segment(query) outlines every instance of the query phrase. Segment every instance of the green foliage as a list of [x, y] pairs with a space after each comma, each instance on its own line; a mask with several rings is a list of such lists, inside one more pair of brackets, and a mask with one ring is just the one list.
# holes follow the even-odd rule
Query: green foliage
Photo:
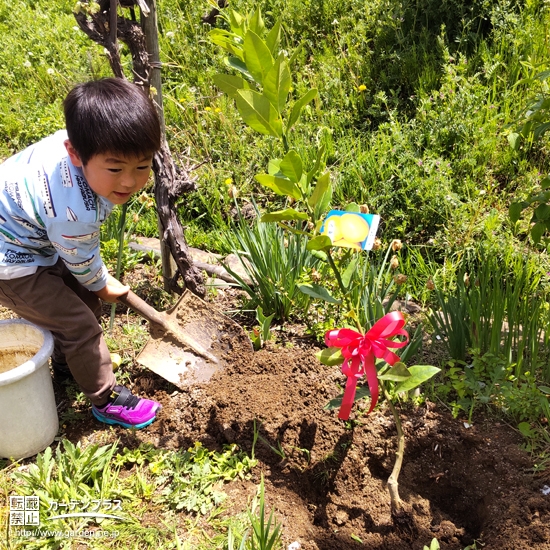
[[436, 393], [449, 404], [455, 417], [462, 413], [466, 414], [470, 423], [475, 407], [483, 406], [516, 422], [537, 420], [547, 417], [550, 412], [550, 405], [546, 388], [538, 384], [534, 376], [530, 372], [523, 373], [518, 379], [514, 374], [515, 366], [510, 364], [504, 356], [496, 356], [490, 353], [480, 354], [479, 350], [473, 350], [472, 357], [472, 362], [468, 364], [462, 361], [449, 361], [444, 371], [443, 385], [436, 387]]
[[[40, 496], [41, 528], [51, 530], [49, 537], [43, 533], [36, 538], [12, 536], [10, 549], [62, 547], [64, 532], [86, 530], [90, 521], [107, 530], [111, 529], [119, 532], [114, 548], [140, 548], [152, 546], [171, 548], [178, 544], [178, 532], [172, 525], [174, 521], [171, 509], [184, 510], [192, 514], [209, 513], [210, 537], [216, 532], [217, 544], [201, 532], [198, 540], [204, 539], [205, 548], [219, 547], [220, 541], [226, 541], [228, 524], [237, 534], [253, 527], [247, 515], [216, 521], [219, 511], [214, 507], [224, 499], [223, 484], [236, 478], [246, 479], [257, 461], [239, 450], [234, 444], [219, 452], [206, 450], [199, 442], [185, 452], [159, 449], [150, 444], [143, 444], [133, 449], [125, 448], [118, 454], [118, 443], [104, 446], [92, 445], [84, 448], [79, 444], [75, 445], [63, 439], [54, 454], [49, 446], [27, 469], [15, 468], [0, 471], [2, 489], [15, 494]], [[121, 510], [113, 513], [120, 515], [125, 521], [102, 518], [71, 517], [49, 520], [56, 512], [49, 510], [51, 501], [65, 504], [98, 501], [121, 500]], [[143, 526], [140, 520], [151, 505], [160, 517], [159, 526]], [[87, 539], [75, 535], [71, 540], [73, 544], [85, 544]], [[97, 539], [97, 548], [111, 547], [111, 540], [103, 546]], [[187, 536], [194, 529], [191, 520]], [[57, 513], [63, 513], [64, 509], [59, 508]]]
[[512, 250], [497, 251], [481, 251], [478, 260], [470, 266], [470, 270], [464, 265], [456, 272], [455, 290], [435, 288], [438, 309], [430, 312], [429, 319], [437, 335], [444, 336], [451, 358], [464, 361], [470, 348], [478, 349], [482, 355], [489, 352], [495, 356], [505, 356], [510, 364], [514, 363], [516, 377], [527, 371], [540, 373], [543, 380], [548, 381], [548, 370], [541, 358], [548, 353], [547, 333], [550, 320], [547, 299], [548, 294], [547, 277], [536, 257], [522, 257]]
[[[456, 336], [458, 350], [468, 350], [471, 327], [460, 328], [460, 303], [451, 303], [446, 293], [457, 294], [449, 272], [462, 269], [475, 281], [473, 266], [461, 266], [460, 259], [470, 254], [476, 241], [490, 241], [497, 232], [524, 253], [523, 231], [530, 231], [529, 219], [518, 216], [523, 207], [533, 211], [533, 236], [546, 245], [547, 204], [545, 175], [550, 171], [545, 136], [547, 89], [547, 43], [548, 7], [537, 1], [527, 3], [455, 0], [443, 4], [429, 0], [394, 4], [379, 0], [367, 4], [358, 0], [304, 1], [262, 0], [245, 46], [243, 21], [217, 20], [218, 37], [237, 50], [221, 54], [208, 47], [209, 26], [200, 23], [205, 5], [166, 0], [158, 5], [165, 113], [170, 146], [178, 160], [182, 152], [204, 163], [196, 172], [200, 190], [183, 198], [177, 208], [190, 244], [224, 252], [230, 250], [222, 235], [235, 200], [253, 193], [271, 220], [314, 235], [317, 228], [305, 227], [303, 214], [317, 221], [330, 205], [342, 208], [355, 201], [382, 215], [384, 236], [407, 238], [408, 249], [401, 259], [407, 284], [389, 289], [423, 302], [442, 299], [458, 315], [439, 331]], [[61, 100], [74, 82], [111, 74], [103, 51], [75, 27], [72, 2], [18, 1], [0, 6], [0, 43], [3, 53], [0, 134], [0, 159], [62, 127]], [[312, 314], [308, 321], [318, 333], [344, 318], [343, 296], [331, 271], [323, 240], [305, 236], [317, 261], [314, 273], [300, 272], [297, 283], [310, 295], [295, 294], [287, 311]], [[531, 346], [515, 364], [514, 375], [529, 371], [539, 380], [547, 362], [543, 352], [539, 367], [527, 363], [547, 345], [534, 336], [535, 326], [529, 324], [524, 342]], [[142, 211], [135, 232], [156, 237], [156, 220], [152, 208]], [[517, 128], [517, 119], [531, 123], [530, 129], [509, 148], [504, 137]], [[533, 291], [543, 317], [546, 305], [543, 283]], [[482, 320], [485, 341], [496, 341], [498, 330]], [[236, 96], [246, 117], [267, 134], [259, 133], [241, 121]], [[243, 13], [251, 9], [249, 1], [237, 0], [230, 7]], [[521, 205], [512, 207], [513, 225], [504, 220], [511, 200]], [[112, 242], [105, 252], [114, 266], [116, 250]], [[232, 74], [219, 75], [229, 54]], [[436, 284], [440, 296], [425, 288], [426, 280]], [[538, 256], [542, 272], [548, 271], [546, 255]], [[367, 311], [363, 305], [357, 311], [366, 325]], [[130, 267], [135, 259], [123, 257], [123, 267]], [[273, 136], [269, 132], [284, 134], [287, 143]], [[241, 69], [249, 62], [251, 79]], [[131, 62], [123, 47], [123, 65]], [[414, 247], [420, 252], [416, 257], [407, 253]], [[339, 268], [341, 258], [334, 253], [333, 259]]]
[[164, 488], [161, 493], [160, 501], [165, 503], [177, 510], [183, 510], [201, 514], [205, 514], [224, 500], [226, 496], [220, 489], [219, 484], [224, 481], [229, 481], [237, 477], [244, 479], [257, 462], [239, 450], [235, 444], [229, 446], [221, 453], [206, 450], [199, 442], [193, 447], [182, 453], [167, 454], [153, 462], [150, 466], [151, 471], [163, 473], [157, 477], [156, 483]]
[[239, 283], [248, 296], [248, 300], [244, 305], [244, 309], [255, 309], [260, 305], [264, 315], [280, 321], [286, 321], [293, 316], [299, 318], [307, 311], [309, 300], [298, 288], [303, 273], [313, 268], [319, 263], [308, 251], [306, 239], [300, 234], [286, 234], [281, 228], [273, 224], [259, 222], [256, 218], [251, 225], [242, 219], [224, 234], [231, 249], [239, 258], [247, 274], [254, 284], [250, 285], [228, 267], [226, 268]]
[[121, 253], [120, 259], [121, 261], [121, 269], [120, 273], [123, 274], [130, 271], [143, 260], [144, 254], [141, 252], [132, 250], [127, 246], [129, 241], [125, 241], [121, 248], [119, 244], [119, 241], [115, 239], [104, 241], [101, 242], [101, 255], [103, 260], [111, 273], [115, 273], [120, 251]]
[[[263, 474], [260, 482], [258, 498], [253, 503], [251, 511], [249, 513], [249, 518], [252, 528], [251, 537], [249, 547], [250, 550], [277, 550], [282, 549], [282, 543], [281, 534], [282, 526], [274, 516], [274, 512], [272, 509], [266, 522], [264, 485]], [[259, 509], [256, 514], [256, 507]]]
[[95, 444], [82, 449], [79, 443], [76, 447], [69, 440], [62, 440], [62, 444], [58, 447], [54, 456], [50, 447], [37, 456], [36, 463], [31, 465], [28, 472], [16, 473], [16, 477], [21, 480], [24, 493], [39, 496], [44, 505], [48, 507], [51, 500], [68, 504], [71, 500], [91, 500], [99, 495], [109, 498], [117, 495], [114, 482], [117, 474], [116, 470], [111, 470], [111, 461], [116, 451], [116, 444], [100, 447]]
[[274, 313], [269, 316], [264, 316], [261, 306], [258, 306], [256, 310], [256, 319], [259, 323], [259, 327], [254, 327], [253, 332], [251, 338], [254, 348], [256, 351], [262, 348], [267, 341], [270, 340], [271, 336], [270, 329], [273, 318], [275, 314]]
[[100, 238], [102, 259], [116, 278], [121, 277], [125, 272], [130, 271], [143, 259], [143, 253], [129, 249], [128, 243], [131, 236], [141, 224], [140, 234], [151, 234], [150, 230], [144, 228], [143, 217], [153, 215], [156, 232], [156, 211], [152, 208], [155, 200], [144, 192], [134, 197], [121, 207], [115, 207], [113, 211], [101, 228]]
[[[0, 122], [0, 158], [17, 151], [37, 140], [63, 127], [61, 101], [73, 83], [86, 78], [91, 74], [106, 74], [107, 64], [97, 49], [76, 26], [72, 11], [74, 4], [73, 0], [63, 0], [54, 4], [41, 0], [30, 2], [17, 1], [0, 6], [0, 47], [3, 53], [3, 66], [0, 72], [0, 86], [2, 90], [2, 118]], [[81, 55], [75, 55], [75, 50], [79, 51]]]
[[435, 538], [431, 540], [430, 547], [426, 546], [425, 545], [423, 550], [440, 550], [440, 546], [437, 539]]
[[516, 225], [525, 209], [531, 209], [532, 213], [530, 221], [530, 227], [529, 232], [533, 241], [537, 246], [542, 240], [547, 249], [550, 244], [550, 239], [544, 235], [550, 230], [550, 192], [548, 189], [550, 186], [550, 177], [546, 176], [540, 183], [540, 192], [520, 202], [515, 202], [510, 205], [509, 210], [509, 216], [512, 223]]

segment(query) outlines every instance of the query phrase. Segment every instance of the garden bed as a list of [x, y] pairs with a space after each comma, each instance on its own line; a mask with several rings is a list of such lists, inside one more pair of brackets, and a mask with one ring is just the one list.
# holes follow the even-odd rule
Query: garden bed
[[[136, 433], [114, 427], [109, 433], [87, 413], [83, 419], [65, 425], [64, 436], [72, 441], [101, 442], [120, 440], [121, 445], [132, 449], [145, 442], [164, 449], [186, 449], [199, 440], [206, 448], [219, 450], [230, 442], [251, 453], [255, 428], [260, 430], [254, 453], [259, 462], [250, 480], [227, 485], [232, 513], [246, 509], [263, 474], [265, 478], [267, 503], [282, 524], [284, 547], [297, 540], [302, 550], [373, 549], [421, 549], [436, 537], [443, 549], [461, 550], [477, 541], [477, 548], [499, 550], [550, 549], [550, 497], [542, 494], [549, 477], [533, 476], [530, 456], [520, 448], [521, 436], [503, 421], [484, 417], [476, 418], [471, 425], [453, 417], [443, 405], [426, 401], [415, 407], [411, 402], [401, 406], [406, 442], [405, 457], [400, 479], [400, 493], [414, 519], [397, 528], [392, 522], [386, 482], [395, 459], [396, 430], [390, 413], [383, 406], [367, 417], [358, 405], [349, 423], [338, 420], [336, 412], [322, 409], [336, 395], [343, 380], [338, 367], [321, 366], [315, 357], [316, 346], [296, 328], [276, 332], [276, 338], [250, 360], [234, 354], [224, 371], [215, 375], [211, 382], [181, 391], [153, 373], [129, 364], [135, 391], [161, 401], [163, 408], [153, 425]], [[67, 403], [64, 385], [56, 385], [58, 400]], [[127, 324], [126, 315], [118, 320]], [[157, 522], [153, 514], [148, 521]]]

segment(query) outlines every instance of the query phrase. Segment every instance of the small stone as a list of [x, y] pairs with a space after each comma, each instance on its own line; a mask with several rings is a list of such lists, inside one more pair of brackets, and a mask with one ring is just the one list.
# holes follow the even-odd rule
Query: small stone
[[343, 510], [338, 510], [335, 515], [335, 523], [340, 526], [344, 525], [348, 522], [349, 518], [348, 513]]

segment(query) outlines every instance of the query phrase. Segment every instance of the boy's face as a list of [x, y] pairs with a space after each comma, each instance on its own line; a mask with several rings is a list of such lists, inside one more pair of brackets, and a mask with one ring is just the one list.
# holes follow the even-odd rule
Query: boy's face
[[90, 187], [95, 193], [107, 199], [114, 204], [125, 204], [133, 194], [141, 190], [147, 183], [151, 169], [153, 155], [142, 157], [124, 157], [117, 154], [99, 154], [92, 157], [84, 166], [78, 154], [67, 139], [65, 145], [73, 166], [81, 168]]

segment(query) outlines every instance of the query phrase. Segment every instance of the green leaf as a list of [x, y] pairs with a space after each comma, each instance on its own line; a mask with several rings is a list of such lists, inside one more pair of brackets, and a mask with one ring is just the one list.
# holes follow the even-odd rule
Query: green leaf
[[231, 29], [234, 33], [244, 38], [244, 25], [245, 21], [244, 17], [234, 10], [230, 10], [229, 15], [229, 21]]
[[537, 433], [533, 430], [528, 422], [522, 422], [518, 425], [518, 429], [523, 436], [526, 437], [534, 437]]
[[309, 241], [306, 246], [307, 250], [312, 251], [316, 250], [318, 251], [329, 250], [332, 246], [332, 241], [328, 236], [324, 235], [318, 235]]
[[286, 103], [291, 84], [291, 77], [289, 67], [282, 53], [276, 61], [270, 70], [265, 76], [263, 84], [263, 92], [280, 114], [283, 111]]
[[[354, 399], [354, 403], [355, 402], [366, 397], [370, 397], [370, 391], [367, 384], [357, 387]], [[340, 407], [343, 399], [343, 393], [337, 397], [331, 400], [328, 404], [323, 407], [326, 410], [332, 410]]]
[[321, 250], [310, 250], [312, 256], [324, 262], [326, 262], [328, 258], [326, 252], [325, 252]]
[[268, 174], [259, 174], [254, 177], [259, 183], [269, 188], [279, 195], [289, 196], [297, 200], [301, 199], [301, 193], [297, 186], [291, 181], [285, 178], [280, 177]]
[[337, 347], [329, 347], [319, 351], [315, 354], [320, 363], [328, 366], [332, 366], [339, 365], [343, 363], [344, 359], [341, 348]]
[[538, 388], [541, 392], [545, 394], [550, 395], [550, 387], [544, 386], [538, 386]]
[[252, 15], [249, 22], [249, 28], [255, 33], [260, 36], [262, 35], [265, 29], [265, 25], [261, 14], [261, 10], [259, 5]]
[[541, 181], [540, 185], [543, 190], [546, 189], [548, 189], [550, 186], [550, 177], [548, 176], [547, 176]]
[[398, 384], [395, 389], [396, 392], [405, 392], [415, 388], [424, 382], [428, 380], [438, 373], [441, 369], [437, 367], [428, 365], [416, 365], [408, 368], [411, 375], [407, 380]]
[[509, 134], [508, 133], [507, 139], [512, 149], [516, 151], [518, 150], [521, 142], [521, 138], [520, 134], [514, 132]]
[[324, 196], [326, 192], [330, 186], [330, 173], [326, 171], [318, 180], [313, 192], [309, 198], [308, 203], [311, 207], [315, 207], [318, 203], [322, 201]]
[[261, 222], [277, 222], [281, 221], [302, 220], [307, 220], [307, 214], [295, 210], [290, 208], [279, 211], [273, 212], [263, 214], [260, 219]]
[[277, 51], [279, 47], [281, 30], [281, 19], [279, 18], [275, 23], [271, 30], [269, 32], [266, 38], [266, 44], [270, 50], [274, 58], [277, 54]]
[[242, 62], [243, 58], [243, 53], [242, 38], [235, 34], [222, 29], [214, 29], [209, 32], [210, 41], [215, 44], [231, 54], [237, 56]]
[[313, 192], [308, 201], [310, 206], [314, 207], [316, 219], [322, 216], [328, 208], [332, 199], [332, 186], [330, 180], [330, 174], [328, 171], [319, 178]]
[[540, 139], [550, 128], [550, 122], [547, 122], [536, 125], [533, 135], [535, 140]]
[[253, 78], [246, 66], [242, 60], [236, 57], [229, 57], [224, 59], [224, 63], [229, 67], [234, 69], [242, 73], [248, 80], [253, 80]]
[[534, 211], [535, 215], [538, 220], [547, 220], [550, 216], [550, 206], [546, 204], [540, 204]]
[[536, 223], [535, 224], [530, 230], [531, 236], [535, 244], [538, 244], [546, 230], [546, 225], [544, 222], [540, 221]]
[[230, 97], [236, 99], [237, 94], [239, 90], [244, 89], [249, 89], [248, 83], [241, 77], [236, 75], [220, 74], [216, 74], [213, 78], [214, 82], [216, 86]]
[[264, 342], [270, 340], [270, 329], [271, 323], [276, 313], [272, 313], [271, 315], [267, 316], [264, 315], [261, 306], [258, 306], [256, 312], [256, 317], [260, 325], [261, 333], [261, 338]]
[[291, 56], [289, 62], [289, 66], [293, 67], [292, 66], [296, 60], [298, 56], [298, 55], [302, 49], [304, 44], [302, 41], [294, 51]]
[[[279, 226], [286, 231], [287, 231], [295, 235], [302, 235], [308, 237], [311, 235], [306, 231], [301, 230], [284, 223], [283, 224], [284, 220], [278, 223]], [[299, 218], [303, 220], [308, 218], [307, 217], [305, 218]]]
[[280, 169], [281, 159], [272, 159], [268, 161], [268, 173], [271, 175], [276, 175], [280, 173]]
[[342, 301], [333, 297], [327, 289], [319, 285], [313, 284], [305, 284], [301, 285], [298, 285], [299, 290], [303, 293], [311, 297], [316, 299], [320, 299], [330, 303], [339, 305]]
[[545, 70], [535, 76], [534, 78], [540, 81], [542, 81], [549, 77], [550, 75], [550, 70]]
[[384, 380], [388, 380], [398, 382], [402, 382], [409, 379], [411, 377], [411, 373], [403, 362], [398, 362], [383, 374], [379, 374], [377, 378]]
[[282, 160], [280, 164], [280, 169], [281, 173], [293, 182], [298, 183], [302, 176], [302, 159], [295, 150], [290, 150], [285, 156]]
[[269, 49], [263, 40], [252, 30], [248, 30], [244, 39], [244, 61], [248, 70], [256, 82], [263, 85], [265, 77], [273, 66], [274, 60]]
[[316, 159], [314, 167], [308, 172], [307, 177], [307, 181], [308, 185], [313, 179], [319, 171], [321, 167], [321, 161], [322, 161], [325, 150], [325, 146], [323, 144], [318, 150]]
[[357, 269], [358, 260], [360, 256], [356, 255], [349, 263], [346, 269], [341, 277], [342, 283], [344, 287], [348, 288], [353, 276]]
[[259, 93], [252, 90], [239, 90], [237, 94], [236, 101], [237, 107], [243, 119], [250, 127], [263, 134], [271, 135], [275, 137], [281, 137], [282, 133], [282, 122], [280, 116], [267, 98]]
[[310, 90], [303, 96], [298, 100], [295, 103], [292, 108], [290, 116], [287, 125], [287, 133], [294, 125], [300, 116], [302, 109], [310, 102], [318, 96], [318, 92], [315, 88]]
[[346, 212], [355, 212], [359, 213], [360, 211], [360, 206], [356, 203], [351, 203], [347, 205], [345, 209]]
[[523, 211], [524, 207], [522, 203], [520, 202], [516, 202], [518, 203], [512, 203], [509, 208], [509, 216], [512, 223], [516, 223], [519, 219], [522, 211]]

